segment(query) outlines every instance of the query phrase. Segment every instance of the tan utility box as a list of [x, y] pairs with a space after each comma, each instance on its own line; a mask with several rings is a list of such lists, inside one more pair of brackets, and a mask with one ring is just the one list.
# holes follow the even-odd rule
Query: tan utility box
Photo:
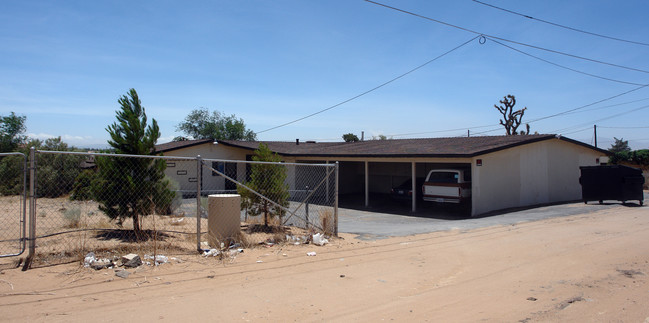
[[239, 236], [240, 232], [241, 196], [238, 194], [216, 194], [208, 196], [208, 241], [211, 248], [219, 248], [221, 243], [228, 243]]

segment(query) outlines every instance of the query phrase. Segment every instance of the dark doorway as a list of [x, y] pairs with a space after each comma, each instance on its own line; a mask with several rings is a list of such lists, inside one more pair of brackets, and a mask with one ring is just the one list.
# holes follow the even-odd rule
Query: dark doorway
[[[237, 164], [235, 163], [225, 163], [225, 171], [224, 173], [231, 178], [236, 179], [237, 179]], [[237, 185], [234, 181], [226, 180], [225, 183], [225, 190], [235, 190], [237, 189]]]

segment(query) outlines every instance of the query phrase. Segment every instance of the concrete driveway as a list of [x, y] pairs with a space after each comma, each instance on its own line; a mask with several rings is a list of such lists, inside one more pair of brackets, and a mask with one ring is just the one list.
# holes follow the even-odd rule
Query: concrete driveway
[[523, 222], [535, 221], [550, 218], [590, 213], [606, 209], [633, 207], [640, 207], [637, 202], [624, 204], [614, 201], [606, 202], [600, 205], [596, 202], [590, 202], [586, 204], [579, 202], [548, 206], [491, 215], [482, 217], [470, 218], [459, 216], [449, 216], [445, 214], [435, 217], [430, 217], [419, 215], [406, 215], [374, 212], [366, 210], [339, 208], [339, 232], [355, 234], [358, 239], [369, 240], [382, 239], [395, 236], [404, 236], [441, 231], [456, 230], [466, 230], [499, 225], [510, 225]]

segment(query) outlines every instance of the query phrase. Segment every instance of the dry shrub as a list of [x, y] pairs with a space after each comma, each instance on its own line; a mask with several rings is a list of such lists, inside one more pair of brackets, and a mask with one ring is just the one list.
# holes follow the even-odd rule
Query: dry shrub
[[235, 236], [235, 241], [240, 244], [242, 248], [249, 248], [253, 246], [255, 244], [254, 243], [250, 241], [248, 235], [244, 234], [244, 232], [240, 231], [238, 231], [236, 237]]
[[325, 209], [327, 210], [319, 210], [320, 223], [322, 231], [324, 231], [322, 233], [327, 236], [333, 236], [335, 233], [335, 226], [333, 212], [332, 214], [331, 210]]
[[63, 212], [63, 216], [65, 220], [66, 224], [65, 225], [66, 228], [79, 228], [81, 225], [81, 209], [78, 207], [71, 207], [73, 208], [65, 209]]
[[286, 235], [283, 231], [282, 233], [278, 232], [272, 235], [272, 241], [277, 244], [282, 243], [286, 241]]

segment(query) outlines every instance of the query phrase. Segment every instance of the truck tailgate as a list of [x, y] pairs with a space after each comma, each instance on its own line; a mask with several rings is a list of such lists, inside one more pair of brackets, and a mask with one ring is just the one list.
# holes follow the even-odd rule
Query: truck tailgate
[[459, 187], [455, 186], [438, 186], [434, 185], [424, 184], [423, 189], [424, 187], [423, 193], [425, 197], [426, 195], [433, 196], [448, 197], [459, 198]]

